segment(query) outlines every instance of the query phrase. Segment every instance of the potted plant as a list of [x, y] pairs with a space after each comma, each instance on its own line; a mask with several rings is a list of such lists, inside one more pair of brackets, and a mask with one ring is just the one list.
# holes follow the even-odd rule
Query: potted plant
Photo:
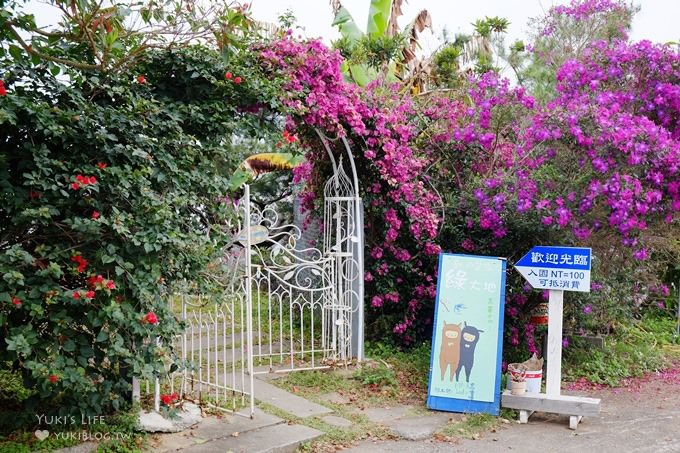
[[522, 364], [514, 363], [508, 365], [508, 372], [510, 376], [511, 384], [510, 389], [512, 395], [523, 395], [526, 391], [526, 375], [527, 367]]

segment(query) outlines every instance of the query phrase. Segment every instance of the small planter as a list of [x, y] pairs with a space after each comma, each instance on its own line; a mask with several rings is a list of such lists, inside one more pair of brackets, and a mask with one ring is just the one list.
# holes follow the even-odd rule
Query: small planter
[[522, 395], [526, 393], [526, 381], [511, 381], [511, 394], [514, 395]]

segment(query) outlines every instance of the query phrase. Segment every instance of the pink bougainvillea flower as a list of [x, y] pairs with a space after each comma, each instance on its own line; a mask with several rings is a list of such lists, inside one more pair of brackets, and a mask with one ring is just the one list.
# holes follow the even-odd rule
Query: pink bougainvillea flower
[[239, 84], [241, 84], [242, 80], [240, 76], [238, 76], [234, 78], [234, 83], [238, 85]]
[[81, 293], [78, 291], [74, 291], [72, 294], [73, 299], [78, 300], [81, 298]]
[[93, 211], [91, 217], [95, 220], [99, 218], [100, 217], [100, 213], [97, 211]]
[[11, 301], [13, 305], [19, 307], [23, 304], [22, 303], [20, 299], [16, 297], [12, 297]]
[[7, 92], [5, 86], [4, 87], [4, 82], [0, 80], [0, 96], [6, 96]]
[[86, 292], [85, 296], [87, 299], [91, 299], [95, 297], [95, 291], [91, 290], [87, 292]]
[[143, 75], [138, 75], [136, 79], [139, 84], [145, 84], [146, 82], [145, 76]]
[[104, 170], [107, 166], [107, 164], [102, 162], [98, 162], [97, 165], [97, 166], [100, 170]]
[[154, 325], [158, 324], [158, 319], [155, 313], [150, 311], [144, 316], [143, 321], [150, 324]]
[[230, 80], [232, 79], [233, 75], [231, 72], [226, 72], [225, 75], [225, 79]]
[[78, 182], [74, 182], [71, 184], [71, 188], [74, 190], [78, 190], [80, 187], [79, 183]]
[[111, 290], [116, 288], [115, 284], [113, 280], [108, 280], [106, 283], [106, 287]]

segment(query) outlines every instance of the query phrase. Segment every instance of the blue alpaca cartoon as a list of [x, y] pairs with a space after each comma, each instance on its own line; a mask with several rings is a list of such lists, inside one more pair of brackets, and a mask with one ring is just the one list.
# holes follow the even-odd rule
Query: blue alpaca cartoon
[[469, 327], [465, 321], [461, 334], [460, 351], [460, 356], [458, 366], [456, 370], [456, 381], [458, 381], [460, 372], [464, 367], [465, 369], [466, 382], [469, 382], [471, 371], [474, 364], [474, 355], [477, 343], [479, 340], [479, 334], [484, 332], [470, 325]]

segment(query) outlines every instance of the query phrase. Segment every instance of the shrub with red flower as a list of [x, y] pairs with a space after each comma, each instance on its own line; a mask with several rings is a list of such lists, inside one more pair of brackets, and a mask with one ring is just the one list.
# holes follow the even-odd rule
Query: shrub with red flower
[[76, 181], [70, 184], [73, 190], [77, 190], [81, 188], [81, 187], [85, 187], [89, 185], [93, 185], [97, 183], [97, 180], [95, 176], [86, 176], [79, 174], [75, 176]]
[[143, 318], [143, 322], [146, 323], [154, 325], [158, 324], [158, 319], [155, 313], [153, 312], [148, 312]]
[[179, 400], [178, 396], [176, 392], [174, 392], [170, 394], [161, 394], [160, 396], [160, 400], [164, 405], [169, 406]]
[[76, 269], [78, 273], [83, 273], [86, 268], [87, 267], [89, 262], [80, 255], [74, 255], [71, 257], [71, 261], [77, 264], [77, 265]]

